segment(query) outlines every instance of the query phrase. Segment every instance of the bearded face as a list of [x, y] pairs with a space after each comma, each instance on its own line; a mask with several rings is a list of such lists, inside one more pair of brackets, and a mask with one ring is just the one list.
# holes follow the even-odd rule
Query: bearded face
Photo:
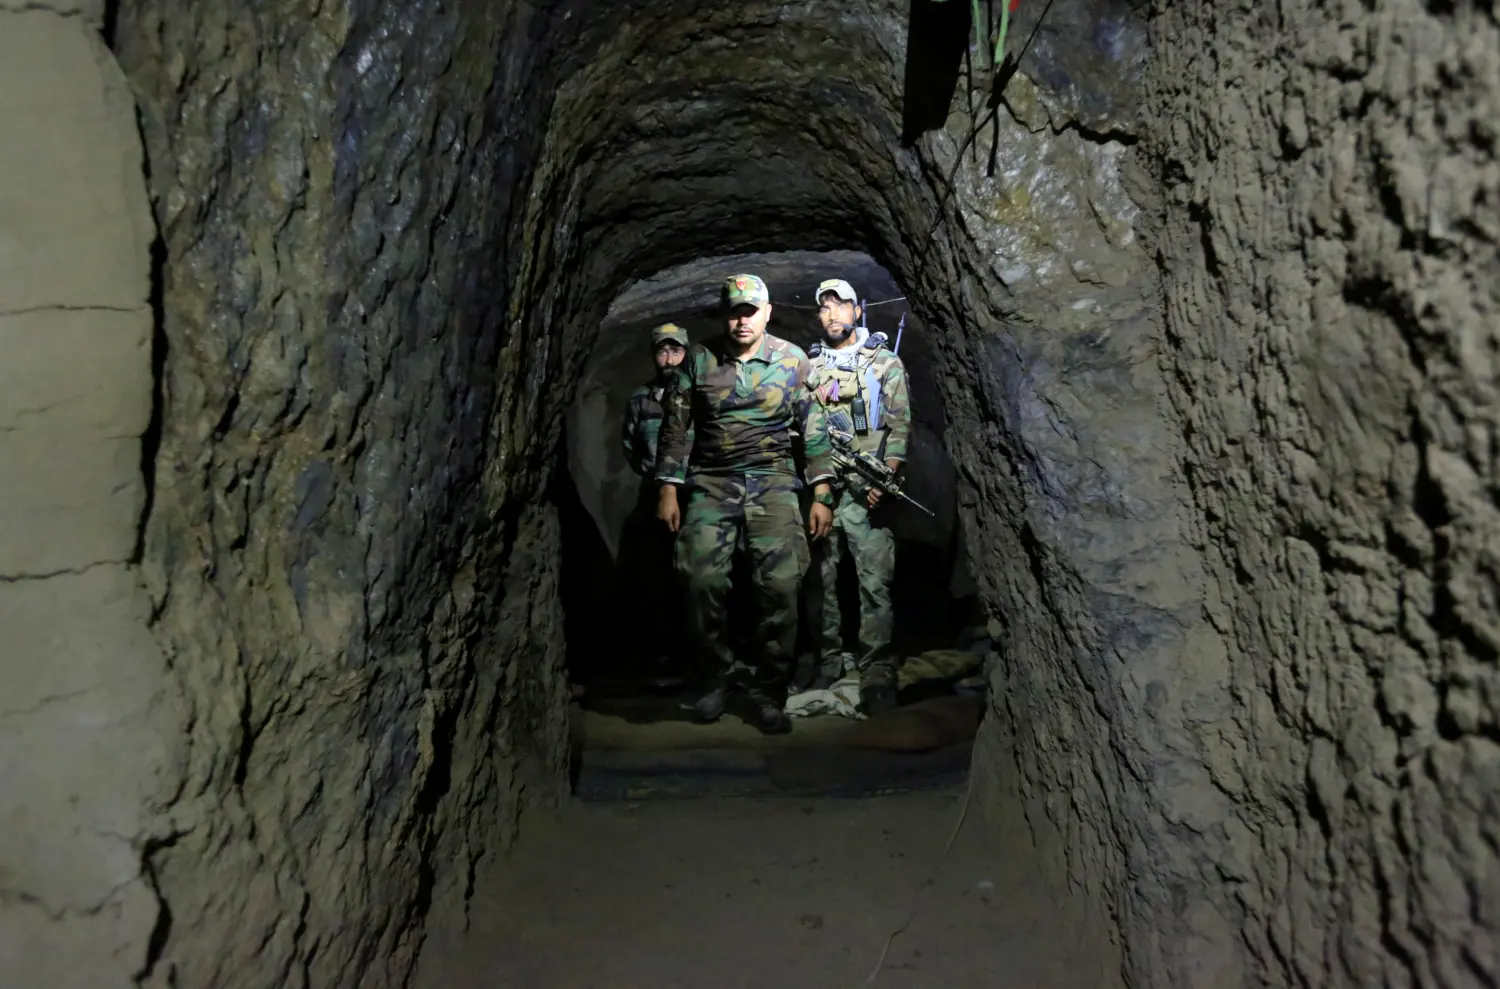
[[841, 299], [836, 293], [830, 292], [824, 295], [819, 304], [819, 319], [827, 342], [836, 347], [846, 342], [854, 334], [859, 316], [859, 307], [854, 303]]

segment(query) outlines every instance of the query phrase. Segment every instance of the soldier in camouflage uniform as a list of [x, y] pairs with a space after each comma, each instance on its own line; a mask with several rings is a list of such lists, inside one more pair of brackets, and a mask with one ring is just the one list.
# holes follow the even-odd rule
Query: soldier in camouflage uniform
[[667, 384], [686, 355], [690, 337], [682, 327], [669, 323], [653, 328], [649, 343], [657, 372], [651, 381], [634, 390], [628, 401], [621, 434], [624, 455], [633, 472], [640, 478], [635, 505], [622, 530], [617, 569], [623, 578], [619, 584], [632, 612], [641, 619], [640, 635], [631, 637], [657, 674], [682, 675], [688, 658], [681, 612], [681, 583], [671, 561], [674, 535], [662, 526], [656, 516], [658, 495], [655, 477], [659, 431], [662, 419], [662, 401]]
[[[893, 623], [891, 589], [895, 560], [895, 538], [874, 513], [883, 493], [842, 472], [834, 484], [834, 519], [832, 537], [814, 548], [821, 602], [820, 669], [814, 687], [825, 687], [848, 673], [861, 660], [861, 702], [867, 714], [896, 705], [896, 661], [890, 650]], [[846, 437], [855, 448], [884, 460], [894, 470], [904, 464], [909, 430], [909, 397], [904, 365], [899, 357], [858, 326], [862, 313], [854, 290], [847, 281], [832, 278], [820, 284], [815, 293], [824, 339], [811, 350], [818, 377], [817, 393], [834, 437]], [[859, 655], [844, 652], [836, 583], [840, 557], [846, 553], [852, 558], [859, 586]]]
[[668, 322], [653, 329], [651, 335], [651, 351], [658, 372], [654, 380], [637, 388], [629, 398], [622, 433], [622, 441], [626, 460], [637, 475], [652, 482], [649, 487], [653, 497], [652, 506], [654, 510], [655, 487], [654, 483], [659, 432], [663, 414], [662, 402], [666, 388], [674, 372], [686, 356], [689, 339], [686, 330]]
[[[710, 689], [696, 704], [701, 721], [715, 721], [722, 715], [729, 691], [746, 692], [755, 702], [761, 729], [767, 733], [791, 730], [783, 704], [795, 645], [800, 587], [810, 561], [797, 493], [799, 485], [793, 458], [793, 435], [802, 437], [806, 481], [815, 491], [806, 526], [814, 540], [825, 538], [832, 523], [830, 447], [822, 411], [812, 392], [812, 366], [802, 349], [764, 332], [772, 310], [767, 287], [756, 275], [739, 275], [729, 279], [722, 294], [728, 329], [724, 337], [692, 346], [665, 399], [658, 460], [659, 518], [679, 534], [674, 559], [687, 584], [689, 625], [701, 654]], [[749, 553], [761, 649], [753, 659], [736, 657], [727, 639], [727, 603], [733, 554], [742, 534]], [[689, 450], [687, 430], [695, 433]]]

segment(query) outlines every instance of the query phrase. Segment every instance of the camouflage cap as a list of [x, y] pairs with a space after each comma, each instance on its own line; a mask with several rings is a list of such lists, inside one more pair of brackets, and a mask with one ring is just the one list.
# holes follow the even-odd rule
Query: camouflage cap
[[858, 304], [858, 295], [848, 281], [840, 279], [827, 279], [819, 284], [814, 295], [814, 301], [820, 303], [824, 295], [831, 292], [844, 301]]
[[651, 346], [653, 350], [665, 342], [674, 342], [685, 348], [689, 345], [689, 338], [686, 330], [674, 323], [666, 323], [654, 328], [651, 333]]
[[729, 307], [747, 304], [759, 307], [770, 303], [769, 292], [763, 280], [756, 275], [740, 274], [730, 277], [726, 282], [724, 288], [724, 301]]

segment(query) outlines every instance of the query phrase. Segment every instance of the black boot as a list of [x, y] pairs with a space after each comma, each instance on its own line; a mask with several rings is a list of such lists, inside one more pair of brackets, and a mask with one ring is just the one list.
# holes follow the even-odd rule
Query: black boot
[[770, 701], [759, 701], [757, 709], [757, 725], [763, 734], [772, 735], [791, 733], [792, 729], [792, 723], [782, 706]]
[[795, 667], [792, 683], [794, 692], [811, 689], [818, 673], [818, 662], [816, 657], [809, 653], [805, 653], [798, 657]]
[[896, 688], [888, 683], [876, 682], [860, 687], [861, 711], [868, 716], [872, 716], [894, 709], [898, 706]]
[[718, 721], [725, 711], [727, 694], [725, 688], [715, 688], [699, 698], [694, 705], [695, 712], [699, 723], [708, 724]]

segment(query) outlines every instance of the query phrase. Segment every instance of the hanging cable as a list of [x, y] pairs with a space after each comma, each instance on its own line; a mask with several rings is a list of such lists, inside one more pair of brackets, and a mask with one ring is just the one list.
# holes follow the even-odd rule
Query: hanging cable
[[[908, 297], [902, 296], [889, 299], [865, 303], [864, 307], [869, 308], [906, 301]], [[774, 303], [779, 308], [787, 308], [805, 311], [816, 312], [819, 307], [815, 306], [801, 305], [790, 303]]]

